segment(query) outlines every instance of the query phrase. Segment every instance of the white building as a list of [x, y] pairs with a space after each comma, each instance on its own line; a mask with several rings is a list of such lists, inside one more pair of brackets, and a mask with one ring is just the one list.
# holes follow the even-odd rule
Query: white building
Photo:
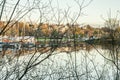
[[36, 43], [35, 42], [35, 38], [32, 36], [23, 36], [19, 37], [16, 37], [15, 40], [17, 42], [21, 41], [26, 42]]

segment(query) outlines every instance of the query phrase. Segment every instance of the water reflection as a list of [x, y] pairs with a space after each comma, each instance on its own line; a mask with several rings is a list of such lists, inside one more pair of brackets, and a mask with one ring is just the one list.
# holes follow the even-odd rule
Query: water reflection
[[[59, 48], [54, 52], [53, 52], [51, 56], [38, 65], [30, 69], [28, 73], [24, 76], [23, 80], [29, 79], [34, 80], [72, 80], [110, 80], [119, 80], [120, 72], [118, 68], [119, 68], [120, 62], [119, 64], [120, 60], [119, 57], [116, 55], [119, 55], [119, 46], [117, 45], [116, 44], [113, 48], [113, 45], [106, 44], [108, 45], [96, 45], [82, 44], [81, 46], [74, 48], [76, 47], [63, 47]], [[17, 59], [18, 58], [14, 58], [14, 61], [13, 59], [9, 65], [9, 58], [4, 57], [3, 61], [4, 61], [2, 65], [1, 66], [6, 68], [1, 68], [1, 70], [0, 74], [5, 76], [6, 69], [7, 69], [9, 73], [11, 70], [15, 68], [15, 66], [19, 67], [21, 74], [18, 75], [22, 75], [22, 71], [25, 67], [32, 56], [34, 54], [26, 54], [28, 55], [21, 56]], [[40, 61], [45, 58], [48, 54], [49, 53], [43, 53], [34, 63], [34, 64]], [[37, 53], [33, 56], [35, 57], [32, 59], [32, 63], [40, 54], [41, 53]], [[16, 76], [17, 72], [12, 75]], [[1, 80], [3, 77], [4, 76], [0, 76]], [[12, 77], [8, 79], [15, 79]], [[7, 64], [4, 64], [5, 63]], [[119, 78], [116, 78], [117, 77]]]

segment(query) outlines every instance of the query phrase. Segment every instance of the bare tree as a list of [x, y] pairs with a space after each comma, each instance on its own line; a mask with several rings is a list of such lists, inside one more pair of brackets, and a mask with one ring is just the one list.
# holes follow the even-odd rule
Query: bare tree
[[[91, 0], [87, 3], [86, 4], [86, 0], [82, 0], [82, 2], [81, 2], [78, 0], [74, 0], [74, 1], [78, 7], [79, 10], [76, 15], [74, 15], [74, 11], [72, 15], [71, 16], [72, 11], [69, 10], [71, 9], [68, 5], [68, 8], [64, 10], [60, 9], [59, 5], [59, 1], [57, 1], [57, 8], [54, 8], [52, 4], [52, 0], [46, 1], [45, 3], [41, 0], [36, 0], [30, 1], [32, 0], [27, 0], [25, 4], [23, 5], [22, 5], [19, 3], [23, 0], [18, 0], [14, 2], [15, 4], [10, 3], [6, 0], [2, 0], [0, 5], [1, 7], [0, 20], [3, 20], [4, 16], [6, 16], [7, 15], [3, 15], [4, 13], [7, 14], [8, 12], [11, 14], [7, 16], [6, 23], [1, 29], [0, 35], [5, 35], [6, 32], [10, 30], [13, 26], [14, 25], [18, 23], [19, 21], [23, 20], [27, 17], [31, 24], [33, 24], [32, 17], [30, 17], [36, 13], [37, 19], [36, 23], [38, 23], [38, 24], [34, 33], [32, 34], [35, 35], [38, 40], [41, 33], [42, 35], [41, 30], [42, 30], [41, 27], [44, 23], [48, 23], [55, 22], [56, 24], [57, 29], [54, 29], [52, 25], [51, 26], [51, 31], [52, 31], [50, 35], [50, 42], [52, 42], [52, 44], [57, 44], [57, 46], [49, 46], [35, 47], [35, 49], [33, 51], [25, 52], [25, 48], [23, 47], [16, 56], [14, 56], [6, 55], [6, 53], [3, 54], [5, 54], [2, 66], [0, 66], [1, 68], [1, 74], [2, 76], [0, 78], [4, 80], [12, 79], [16, 80], [29, 79], [33, 79], [36, 77], [39, 79], [49, 79], [53, 80], [60, 79], [58, 80], [64, 79], [68, 79], [79, 80], [85, 77], [85, 79], [92, 79], [89, 74], [92, 73], [89, 66], [88, 65], [87, 52], [85, 55], [83, 52], [84, 59], [81, 61], [84, 61], [84, 63], [82, 67], [85, 67], [85, 70], [83, 72], [79, 70], [79, 67], [77, 61], [78, 57], [77, 56], [78, 52], [77, 51], [78, 46], [77, 48], [76, 33], [75, 35], [76, 29], [76, 24], [78, 23], [78, 19], [79, 19], [82, 13], [82, 10], [88, 6], [91, 2], [93, 0]], [[72, 49], [76, 52], [73, 54], [71, 53], [66, 55], [71, 59], [69, 61], [65, 61], [65, 66], [63, 67], [59, 65], [55, 65], [55, 68], [56, 69], [52, 69], [52, 67], [54, 64], [53, 60], [50, 58], [58, 54], [56, 50], [57, 50], [60, 44], [62, 44], [64, 37], [70, 30], [71, 30], [73, 38], [71, 39], [70, 40], [73, 45]], [[61, 35], [59, 30], [65, 27], [65, 26], [61, 24], [64, 24], [64, 21], [67, 21], [65, 22], [70, 24], [66, 26], [70, 29], [65, 30]], [[44, 65], [44, 64], [47, 60], [49, 64], [49, 61], [51, 61], [51, 64]], [[98, 79], [100, 79], [100, 77], [97, 70], [96, 71]], [[10, 8], [11, 11], [9, 12], [5, 11], [5, 9], [7, 9]], [[7, 7], [8, 4], [13, 7]], [[47, 36], [46, 35], [44, 40], [46, 40]], [[96, 64], [95, 66], [93, 62], [93, 64], [96, 69]], [[47, 67], [49, 69], [43, 69]], [[50, 72], [46, 70], [50, 69]], [[59, 36], [61, 36], [60, 40], [59, 37]], [[90, 58], [91, 62], [93, 61]], [[39, 67], [41, 67], [40, 69], [39, 71]], [[59, 67], [59, 69], [57, 68], [56, 67]], [[40, 44], [39, 44], [40, 46], [42, 45]], [[72, 35], [67, 35], [70, 36]], [[57, 15], [56, 13], [57, 11]], [[52, 38], [53, 36], [53, 40]], [[67, 76], [66, 74], [67, 72]]]

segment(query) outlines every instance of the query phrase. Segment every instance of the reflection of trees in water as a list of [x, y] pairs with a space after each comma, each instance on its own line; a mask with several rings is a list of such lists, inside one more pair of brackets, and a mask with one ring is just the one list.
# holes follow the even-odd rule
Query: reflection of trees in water
[[107, 53], [112, 56], [110, 57], [115, 59], [115, 57], [118, 57], [115, 55], [118, 55], [119, 58], [120, 54], [120, 46], [118, 45], [106, 44], [102, 44], [101, 46], [103, 50], [107, 50]]
[[[93, 49], [94, 49], [91, 45], [84, 43], [80, 43], [82, 44], [78, 44], [76, 47], [76, 48], [73, 46], [60, 47], [57, 48], [57, 50], [59, 50], [63, 52], [65, 51], [72, 52], [81, 50], [85, 50], [89, 52], [90, 51]], [[97, 45], [96, 47], [98, 47]]]
[[[44, 61], [39, 65], [31, 68], [29, 71], [24, 78], [24, 79], [28, 78], [26, 76], [29, 76], [29, 78], [37, 80], [38, 79], [43, 79], [48, 80], [46, 79], [53, 80], [69, 80], [67, 79], [73, 80], [77, 80], [76, 77], [78, 77], [78, 79], [83, 80], [89, 79], [94, 80], [107, 80], [112, 79], [110, 80], [114, 80], [116, 79], [112, 77], [115, 77], [116, 73], [116, 68], [112, 62], [106, 59], [100, 55], [99, 54], [92, 45], [86, 44], [82, 44], [81, 46], [77, 46], [76, 49], [73, 48], [75, 47], [65, 47], [57, 48], [55, 52], [53, 52], [51, 56]], [[23, 71], [22, 66], [26, 66], [27, 63], [30, 59], [33, 54], [29, 54], [31, 55], [20, 56], [19, 59], [19, 60], [16, 65], [18, 67], [19, 71]], [[50, 52], [42, 54], [37, 53], [35, 54], [34, 55], [34, 56], [30, 63], [29, 67], [33, 65], [39, 61], [43, 60], [41, 59], [42, 57], [45, 58], [49, 53]], [[5, 61], [9, 64], [6, 64], [8, 66], [14, 67], [15, 66], [11, 66], [17, 61], [17, 58], [13, 58], [15, 59], [13, 60], [9, 63], [9, 61]], [[105, 51], [107, 52], [104, 52], [104, 49], [101, 49], [102, 51], [101, 53], [107, 58], [109, 58], [105, 53], [109, 53], [109, 50], [106, 51], [106, 48]], [[61, 51], [65, 51], [64, 50], [68, 51], [70, 50], [69, 54], [66, 54], [66, 52], [61, 53], [56, 51], [61, 49]], [[95, 46], [100, 52], [99, 48], [100, 49], [101, 45], [95, 45]], [[41, 57], [36, 60], [38, 61], [35, 61], [36, 57], [37, 57], [39, 56]], [[14, 75], [16, 75], [18, 74], [17, 71], [16, 71]], [[74, 60], [76, 57], [76, 63]], [[75, 58], [75, 53], [77, 53], [76, 56]], [[76, 66], [75, 68], [74, 64], [76, 64]], [[8, 71], [10, 72], [12, 69]], [[108, 45], [104, 46], [107, 47]], [[45, 50], [45, 48], [42, 49]], [[77, 50], [75, 51], [73, 50]], [[47, 52], [46, 50], [45, 52]], [[1, 63], [3, 64], [3, 62]], [[2, 71], [4, 71], [3, 69]], [[2, 74], [1, 72], [0, 74]], [[76, 68], [76, 71], [75, 69]]]
[[114, 71], [113, 70], [114, 74], [114, 77], [113, 75], [114, 79], [115, 80], [119, 80], [119, 78], [120, 74], [119, 76], [120, 70], [120, 65], [119, 67], [120, 63], [120, 48], [119, 44], [114, 44], [114, 42], [111, 42], [111, 44], [102, 44], [100, 45], [103, 51], [104, 51], [106, 52], [102, 52], [96, 49], [99, 54], [104, 57], [105, 61], [109, 62], [110, 63], [112, 64], [109, 66], [113, 67]]

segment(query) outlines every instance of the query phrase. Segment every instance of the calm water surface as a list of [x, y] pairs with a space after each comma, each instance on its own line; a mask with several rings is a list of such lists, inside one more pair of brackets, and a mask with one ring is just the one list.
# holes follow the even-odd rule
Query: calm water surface
[[[57, 51], [53, 52], [51, 56], [36, 66], [31, 68], [28, 72], [23, 78], [23, 80], [29, 79], [34, 80], [79, 80], [77, 79], [82, 80], [117, 80], [116, 78], [117, 76], [118, 80], [119, 80], [120, 72], [118, 69], [120, 67], [119, 49], [117, 49], [118, 47], [114, 49], [113, 50], [111, 46], [91, 46], [87, 47], [84, 47], [79, 49], [79, 50], [71, 52], [61, 52]], [[1, 73], [0, 78], [2, 79], [6, 76], [7, 72], [11, 72], [14, 71], [9, 77], [8, 80], [12, 79], [16, 79], [18, 72], [20, 77], [20, 74], [21, 76], [23, 72], [26, 67], [26, 66], [33, 54], [31, 54], [27, 55], [21, 56], [18, 58], [11, 59], [13, 58], [9, 56], [5, 56], [4, 58], [1, 58], [1, 64], [0, 68], [1, 70], [0, 75]], [[49, 53], [43, 54], [40, 56], [40, 54], [41, 53], [36, 53], [34, 57], [32, 59], [30, 64], [34, 64], [40, 61], [46, 57]], [[15, 72], [14, 70], [15, 67], [17, 67]], [[116, 54], [118, 54], [118, 57], [116, 57]], [[69, 48], [65, 48], [63, 49], [67, 49]], [[117, 63], [118, 68], [116, 66]], [[39, 56], [41, 57], [37, 58]], [[35, 59], [35, 63], [34, 61]]]

